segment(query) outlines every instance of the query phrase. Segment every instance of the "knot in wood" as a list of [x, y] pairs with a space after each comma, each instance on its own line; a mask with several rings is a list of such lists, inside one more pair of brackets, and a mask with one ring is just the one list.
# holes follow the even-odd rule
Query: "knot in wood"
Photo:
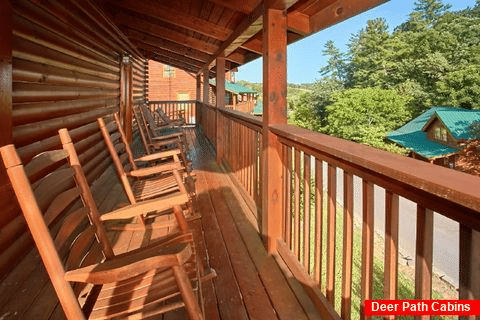
[[276, 189], [273, 191], [272, 198], [272, 199], [274, 202], [278, 201], [278, 193]]

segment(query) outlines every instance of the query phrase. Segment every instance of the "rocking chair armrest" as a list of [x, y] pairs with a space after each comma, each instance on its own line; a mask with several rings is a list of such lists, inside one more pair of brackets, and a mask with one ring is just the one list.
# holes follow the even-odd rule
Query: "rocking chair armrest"
[[67, 281], [100, 284], [104, 284], [121, 281], [140, 275], [151, 270], [168, 268], [182, 264], [189, 259], [192, 254], [192, 247], [187, 243], [180, 243], [168, 246], [156, 246], [142, 250], [136, 250], [100, 263], [77, 269], [66, 272], [64, 277]]
[[178, 155], [182, 152], [181, 151], [180, 149], [172, 149], [174, 150], [163, 151], [165, 152], [160, 152], [148, 155], [147, 155], [134, 159], [135, 162], [146, 162], [158, 160], [174, 156], [174, 155]]
[[151, 212], [155, 211], [160, 212], [171, 208], [177, 205], [180, 206], [186, 203], [188, 203], [189, 199], [187, 193], [180, 193], [179, 192], [159, 198], [145, 201], [141, 202], [117, 209], [108, 213], [101, 215], [100, 218], [103, 221], [122, 219], [128, 219]]
[[178, 162], [174, 162], [172, 163], [162, 164], [150, 167], [137, 169], [138, 170], [133, 170], [127, 173], [128, 176], [133, 177], [145, 177], [151, 175], [162, 173], [167, 173], [171, 171], [178, 170], [182, 170], [183, 166]]
[[182, 132], [174, 132], [176, 133], [163, 134], [156, 136], [152, 137], [152, 139], [156, 141], [157, 140], [164, 140], [168, 139], [177, 138], [177, 139], [183, 136], [185, 134]]
[[164, 140], [156, 139], [150, 143], [148, 144], [150, 145], [156, 148], [157, 148], [172, 144], [176, 144], [180, 145], [181, 143], [181, 141], [178, 136], [173, 138], [166, 139]]

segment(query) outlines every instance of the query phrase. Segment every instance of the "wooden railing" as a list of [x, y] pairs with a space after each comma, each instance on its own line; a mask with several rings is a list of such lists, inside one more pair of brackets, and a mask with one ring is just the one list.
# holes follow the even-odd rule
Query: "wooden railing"
[[194, 125], [196, 117], [196, 100], [186, 100], [184, 101], [149, 101], [148, 104], [152, 112], [160, 108], [173, 120], [181, 118], [185, 120], [185, 124], [190, 125]]
[[216, 142], [216, 109], [209, 105], [202, 102], [197, 101], [197, 118], [196, 123], [198, 124], [209, 141], [215, 146]]
[[[218, 113], [217, 124], [220, 128], [220, 133], [222, 136], [223, 148], [217, 147], [217, 152], [221, 152], [221, 157], [224, 165], [233, 175], [235, 180], [243, 187], [242, 191], [246, 193], [248, 199], [254, 200], [250, 204], [256, 219], [258, 228], [261, 229], [261, 215], [260, 213], [262, 205], [262, 170], [263, 164], [261, 160], [262, 146], [262, 125], [261, 120], [251, 115], [231, 110], [223, 109]], [[240, 138], [242, 143], [238, 143]]]
[[[438, 214], [458, 222], [460, 226], [457, 236], [460, 244], [458, 299], [480, 299], [480, 261], [480, 178], [413, 159], [386, 152], [359, 144], [288, 125], [274, 125], [269, 127], [282, 144], [283, 186], [283, 206], [281, 224], [282, 235], [278, 241], [278, 255], [288, 267], [290, 274], [298, 280], [326, 317], [363, 318], [363, 304], [366, 299], [432, 298], [434, 215]], [[218, 109], [200, 104], [200, 124], [220, 154], [220, 158], [233, 173], [243, 189], [255, 191], [247, 193], [260, 209], [262, 199], [261, 189], [262, 181], [262, 163], [262, 122], [257, 118], [237, 112]], [[416, 220], [410, 238], [416, 234], [414, 256], [415, 273], [412, 296], [399, 296], [399, 275], [399, 222], [412, 217]], [[385, 224], [377, 227], [374, 223], [379, 210], [379, 204], [384, 207]], [[413, 212], [408, 212], [399, 204], [406, 199], [415, 203]], [[361, 208], [359, 223], [355, 224], [354, 208]], [[382, 242], [373, 242], [380, 231]], [[373, 283], [380, 283], [380, 289], [374, 289]], [[210, 133], [219, 132], [220, 138]], [[375, 191], [383, 187], [384, 193]], [[260, 225], [262, 215], [257, 215]]]

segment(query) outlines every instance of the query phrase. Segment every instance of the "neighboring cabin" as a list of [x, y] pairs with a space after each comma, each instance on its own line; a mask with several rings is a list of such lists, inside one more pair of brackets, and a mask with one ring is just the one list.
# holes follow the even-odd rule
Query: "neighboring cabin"
[[[196, 99], [196, 89], [197, 83], [195, 74], [176, 68], [150, 60], [149, 63], [149, 92], [148, 97], [150, 101], [179, 101], [192, 100]], [[253, 90], [235, 83], [235, 71], [228, 71], [225, 76], [225, 99], [227, 107], [244, 112], [252, 112], [256, 99], [257, 93]], [[210, 79], [209, 101], [211, 105], [216, 105], [216, 86], [215, 79]]]
[[480, 110], [470, 110], [447, 107], [433, 107], [395, 131], [388, 133], [387, 138], [401, 145], [410, 150], [410, 155], [414, 158], [449, 167], [455, 168], [462, 155], [462, 150], [466, 147], [466, 143], [474, 138], [470, 128], [476, 122], [480, 122]]

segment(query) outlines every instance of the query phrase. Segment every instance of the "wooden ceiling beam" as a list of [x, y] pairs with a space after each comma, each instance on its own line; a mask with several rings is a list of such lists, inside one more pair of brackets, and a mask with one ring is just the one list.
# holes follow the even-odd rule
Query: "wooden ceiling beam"
[[307, 15], [297, 11], [293, 11], [287, 15], [287, 30], [305, 36], [311, 33], [310, 26], [310, 17]]
[[233, 30], [223, 27], [221, 27], [216, 24], [200, 18], [188, 15], [188, 12], [182, 11], [172, 7], [168, 7], [164, 1], [160, 1], [144, 0], [140, 1], [136, 0], [123, 0], [119, 1], [115, 0], [102, 0], [118, 8], [126, 9], [135, 12], [152, 17], [158, 20], [177, 26], [224, 42], [229, 37]]
[[145, 49], [140, 48], [140, 50], [146, 58], [162, 63], [167, 65], [187, 71], [197, 73], [198, 71], [198, 67], [192, 66], [181, 62], [170, 57], [166, 57], [158, 54], [156, 52]]
[[210, 2], [214, 3], [221, 6], [225, 7], [229, 9], [247, 14], [249, 14], [260, 4], [261, 0], [243, 0], [239, 1], [225, 0], [210, 0]]
[[218, 50], [219, 46], [214, 44], [209, 43], [177, 32], [173, 32], [173, 31], [169, 29], [155, 24], [150, 22], [139, 20], [129, 17], [125, 17], [119, 24], [121, 28], [123, 27], [129, 29], [136, 30], [145, 34], [149, 34], [155, 36], [156, 38], [160, 38], [183, 45], [194, 48], [198, 51], [200, 51], [210, 55], [214, 53]]
[[133, 43], [139, 48], [153, 52], [159, 55], [160, 56], [168, 57], [172, 59], [189, 65], [195, 67], [200, 67], [204, 65], [204, 62], [196, 60], [180, 55], [164, 50], [161, 49], [144, 42], [137, 40], [132, 40], [132, 44]]
[[129, 37], [131, 41], [135, 41], [135, 40], [143, 42], [160, 49], [171, 52], [171, 53], [205, 62], [210, 58], [210, 55], [206, 54], [202, 52], [174, 42], [160, 38], [147, 34], [142, 33], [139, 31], [131, 29], [124, 29], [125, 34]]
[[206, 66], [206, 68], [210, 68], [215, 63], [215, 59], [221, 54], [225, 54], [227, 56], [234, 51], [248, 40], [257, 34], [261, 30], [263, 29], [263, 14], [267, 8], [272, 8], [286, 10], [297, 2], [299, 0], [267, 0], [269, 1], [262, 2], [246, 17], [229, 37], [226, 41], [224, 41], [220, 47], [210, 60]]
[[[247, 40], [256, 34], [262, 27], [262, 16], [265, 9], [263, 2], [249, 15], [245, 18], [235, 30], [229, 37], [226, 41], [224, 41], [220, 47], [207, 63], [205, 67], [209, 69], [215, 62], [216, 58], [222, 53], [228, 55], [243, 44]], [[247, 34], [249, 36], [247, 39]]]
[[237, 51], [233, 52], [225, 58], [227, 60], [235, 63], [239, 65], [241, 65], [245, 63], [245, 55]]
[[260, 34], [256, 36], [246, 41], [246, 42], [241, 45], [241, 49], [242, 48], [251, 52], [262, 55], [263, 53], [263, 42], [261, 36], [261, 34]]
[[316, 32], [352, 17], [381, 4], [382, 4], [388, 0], [363, 0], [359, 1], [341, 0], [336, 1], [310, 17], [310, 28], [312, 33]]

